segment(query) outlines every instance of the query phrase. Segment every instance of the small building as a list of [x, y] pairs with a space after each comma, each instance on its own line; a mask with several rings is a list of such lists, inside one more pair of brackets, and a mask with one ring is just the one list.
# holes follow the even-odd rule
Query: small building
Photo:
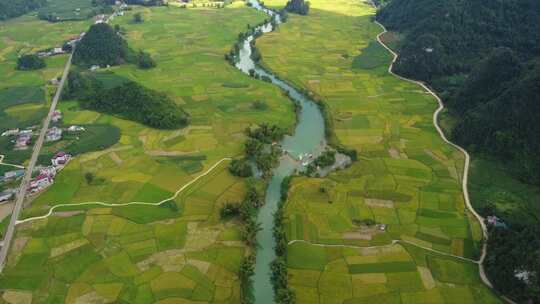
[[8, 190], [0, 192], [0, 202], [5, 202], [11, 199], [13, 196], [15, 192], [11, 190]]
[[386, 231], [387, 227], [386, 224], [378, 224], [377, 227], [378, 230], [382, 231]]
[[15, 142], [15, 147], [13, 147], [17, 150], [20, 150], [27, 149], [31, 141], [31, 135], [27, 134], [23, 134], [18, 136]]
[[101, 15], [97, 15], [96, 18], [95, 24], [104, 23], [105, 21], [106, 16], [103, 14], [99, 14]]
[[62, 137], [62, 129], [55, 127], [51, 127], [47, 132], [46, 137], [46, 141], [48, 142], [57, 141], [61, 139]]
[[23, 176], [24, 174], [24, 170], [14, 170], [12, 171], [8, 171], [4, 173], [4, 179], [7, 180], [15, 179]]
[[72, 156], [64, 152], [59, 152], [55, 154], [55, 155], [51, 160], [52, 165], [56, 167], [65, 165], [70, 159], [71, 157]]
[[49, 166], [47, 167], [43, 167], [39, 169], [40, 175], [46, 175], [52, 178], [54, 178], [56, 174], [56, 168], [53, 166]]
[[4, 137], [7, 136], [12, 136], [17, 135], [19, 134], [19, 130], [18, 128], [16, 129], [12, 129], [4, 131], [4, 132], [0, 135]]
[[494, 227], [507, 229], [508, 228], [506, 224], [499, 218], [497, 216], [491, 215], [493, 216], [487, 216], [486, 219], [487, 224]]
[[58, 79], [59, 78], [54, 77], [56, 78], [52, 78], [49, 82], [51, 85], [58, 86], [60, 82]]
[[98, 70], [100, 67], [97, 65], [92, 65], [89, 70], [93, 72], [94, 71]]
[[29, 136], [33, 135], [33, 130], [29, 129], [25, 129], [27, 130], [21, 130], [19, 133], [19, 135], [31, 135]]
[[40, 174], [30, 182], [30, 188], [31, 188], [33, 192], [42, 190], [52, 184], [53, 180], [52, 178], [46, 175], [42, 174]]
[[57, 122], [61, 120], [62, 118], [62, 114], [60, 110], [55, 110], [52, 115], [52, 118], [51, 118], [53, 122]]
[[67, 128], [68, 133], [69, 132], [84, 132], [85, 130], [85, 128], [81, 126], [73, 125]]
[[54, 49], [53, 47], [52, 53], [56, 55], [57, 54], [63, 54], [64, 52], [64, 50], [60, 47], [55, 47]]

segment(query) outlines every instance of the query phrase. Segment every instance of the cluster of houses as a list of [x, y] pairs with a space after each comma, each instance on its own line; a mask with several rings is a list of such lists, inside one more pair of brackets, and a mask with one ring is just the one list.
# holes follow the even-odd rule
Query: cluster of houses
[[18, 128], [16, 129], [12, 129], [5, 131], [0, 135], [3, 137], [13, 137], [15, 138], [11, 141], [14, 143], [14, 150], [22, 150], [27, 149], [31, 141], [33, 134], [33, 130], [34, 129], [30, 128], [23, 130], [19, 130]]
[[56, 174], [68, 163], [72, 156], [64, 152], [58, 152], [51, 159], [51, 166], [43, 167], [37, 169], [39, 174], [30, 181], [29, 190], [31, 194], [39, 192], [50, 186], [54, 181]]
[[[36, 168], [37, 175], [31, 179], [29, 186], [29, 193], [33, 194], [41, 191], [53, 184], [56, 174], [65, 167], [71, 158], [71, 155], [64, 152], [57, 152], [51, 159], [51, 165]], [[3, 176], [0, 176], [0, 182], [7, 183], [14, 181], [24, 176], [25, 171], [21, 169], [5, 172]], [[16, 188], [9, 188], [0, 192], [0, 203], [8, 201], [14, 197], [17, 191]]]
[[[20, 169], [17, 170], [9, 171], [8, 171], [4, 173], [4, 174], [0, 176], [0, 182], [3, 183], [8, 183], [10, 182], [18, 179], [24, 175], [24, 170]], [[14, 188], [9, 188], [0, 192], [0, 203], [5, 202], [11, 199], [15, 194], [17, 190]]]
[[37, 55], [39, 57], [43, 58], [52, 56], [56, 55], [60, 55], [66, 53], [66, 51], [61, 47], [54, 47], [54, 48], [47, 50], [38, 52]]
[[[14, 150], [24, 150], [28, 148], [31, 143], [34, 132], [33, 127], [24, 130], [14, 129], [8, 130], [3, 132], [0, 136], [13, 137], [15, 138], [11, 141], [14, 143]], [[50, 142], [53, 141], [59, 141], [62, 137], [62, 129], [54, 126], [48, 130], [46, 136], [46, 141]], [[52, 119], [53, 123], [58, 123], [62, 119], [62, 115], [61, 111], [57, 110], [53, 112]]]

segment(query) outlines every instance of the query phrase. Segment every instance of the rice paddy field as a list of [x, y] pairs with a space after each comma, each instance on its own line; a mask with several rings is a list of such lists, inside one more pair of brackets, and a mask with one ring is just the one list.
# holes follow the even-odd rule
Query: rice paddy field
[[[289, 20], [275, 32], [264, 36], [257, 41], [264, 65], [297, 86], [307, 88], [327, 104], [334, 133], [331, 140], [358, 151], [359, 159], [348, 169], [334, 173], [324, 179], [300, 177], [294, 178], [285, 207], [285, 231], [290, 242], [288, 255], [289, 281], [299, 303], [370, 303], [376, 301], [382, 303], [495, 303], [499, 300], [479, 281], [477, 264], [452, 256], [477, 259], [482, 235], [478, 223], [465, 208], [461, 186], [464, 157], [460, 152], [443, 142], [433, 125], [432, 116], [437, 106], [436, 100], [419, 86], [400, 80], [386, 73], [392, 57], [374, 40], [382, 29], [371, 21], [375, 10], [366, 4], [345, 0], [336, 1], [314, 0], [308, 17], [289, 14]], [[386, 230], [361, 224], [367, 220], [386, 225]], [[282, 7], [285, 1], [270, 0], [264, 2], [271, 7]]]
[[[181, 187], [226, 157], [234, 157], [243, 153], [244, 129], [256, 123], [272, 122], [289, 129], [294, 125], [295, 116], [291, 102], [275, 87], [244, 75], [226, 62], [224, 56], [249, 24], [261, 23], [265, 16], [237, 2], [222, 9], [203, 8], [187, 9], [160, 7], [149, 8], [137, 7], [113, 21], [123, 28], [130, 46], [150, 53], [158, 65], [152, 70], [141, 70], [134, 66], [126, 65], [98, 71], [96, 76], [109, 84], [128, 78], [148, 87], [165, 93], [182, 106], [191, 116], [192, 123], [187, 128], [176, 130], [155, 130], [133, 122], [79, 108], [76, 101], [61, 101], [59, 105], [64, 114], [64, 124], [89, 124], [114, 126], [122, 132], [118, 143], [107, 149], [78, 155], [56, 177], [54, 185], [31, 201], [20, 218], [43, 215], [54, 205], [88, 202], [125, 203], [134, 201], [155, 203], [170, 197]], [[240, 283], [237, 275], [240, 262], [248, 250], [240, 236], [240, 223], [220, 221], [219, 211], [224, 203], [241, 201], [245, 191], [244, 181], [229, 175], [226, 160], [175, 198], [160, 206], [133, 206], [104, 208], [96, 205], [63, 207], [52, 217], [20, 224], [6, 268], [0, 278], [3, 300], [11, 304], [18, 299], [31, 299], [32, 303], [240, 303]], [[144, 24], [133, 24], [131, 15], [138, 12], [143, 14]], [[266, 110], [255, 110], [253, 103], [259, 100], [269, 105]], [[90, 173], [94, 177], [89, 181], [85, 176]]]

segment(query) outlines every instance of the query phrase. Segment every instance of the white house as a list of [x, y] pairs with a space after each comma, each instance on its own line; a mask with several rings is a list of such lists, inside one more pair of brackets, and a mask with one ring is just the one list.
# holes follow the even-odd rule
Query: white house
[[56, 47], [54, 48], [53, 49], [53, 54], [63, 54], [64, 52], [62, 48], [60, 47]]
[[31, 135], [29, 134], [22, 134], [22, 131], [19, 136], [17, 138], [15, 144], [15, 149], [20, 149], [18, 150], [26, 149], [28, 146], [31, 140]]
[[47, 131], [46, 137], [46, 141], [50, 142], [53, 141], [57, 141], [61, 139], [62, 135], [62, 129], [55, 127], [53, 127]]
[[85, 128], [81, 126], [73, 125], [69, 127], [68, 127], [67, 131], [70, 132], [81, 132], [85, 131]]
[[51, 118], [53, 122], [58, 122], [61, 118], [62, 120], [62, 115], [61, 111], [57, 110], [55, 110], [52, 115], [52, 118]]
[[56, 174], [56, 168], [53, 166], [49, 166], [47, 167], [43, 167], [39, 169], [40, 175], [45, 175], [54, 178], [54, 177]]
[[3, 202], [7, 201], [11, 199], [14, 193], [15, 192], [13, 192], [9, 190], [5, 190], [7, 191], [0, 192], [0, 202]]
[[51, 160], [52, 165], [58, 167], [56, 166], [61, 166], [66, 164], [70, 159], [71, 157], [72, 156], [64, 152], [58, 152]]
[[4, 137], [5, 136], [9, 136], [18, 135], [19, 131], [18, 127], [17, 129], [13, 129], [4, 131], [4, 132], [0, 135]]
[[31, 187], [32, 191], [38, 191], [47, 187], [52, 184], [53, 180], [52, 178], [46, 175], [40, 174], [35, 179], [31, 180], [30, 185], [30, 189]]

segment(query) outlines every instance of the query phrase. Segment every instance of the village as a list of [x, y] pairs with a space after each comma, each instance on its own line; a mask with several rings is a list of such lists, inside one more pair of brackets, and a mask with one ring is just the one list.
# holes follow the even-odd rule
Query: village
[[[44, 166], [36, 167], [33, 173], [33, 177], [29, 185], [28, 192], [30, 196], [45, 189], [52, 184], [57, 173], [64, 168], [71, 158], [71, 154], [58, 150], [50, 160], [50, 166]], [[23, 166], [10, 164], [4, 164], [0, 162], [0, 165], [13, 166], [15, 170], [5, 171], [0, 177], [0, 203], [4, 203], [13, 199], [17, 191], [19, 180], [24, 176], [25, 171]], [[33, 138], [37, 136], [38, 131], [36, 126], [32, 126], [24, 129], [12, 129], [4, 131], [0, 136], [10, 138], [10, 141], [13, 145], [13, 151], [21, 151], [29, 149], [32, 146]], [[62, 118], [62, 112], [56, 109], [52, 116], [53, 126], [46, 131], [45, 143], [52, 143], [62, 140], [64, 132], [76, 134], [86, 131], [84, 127], [76, 125], [71, 125], [67, 127], [60, 127], [60, 122]]]

